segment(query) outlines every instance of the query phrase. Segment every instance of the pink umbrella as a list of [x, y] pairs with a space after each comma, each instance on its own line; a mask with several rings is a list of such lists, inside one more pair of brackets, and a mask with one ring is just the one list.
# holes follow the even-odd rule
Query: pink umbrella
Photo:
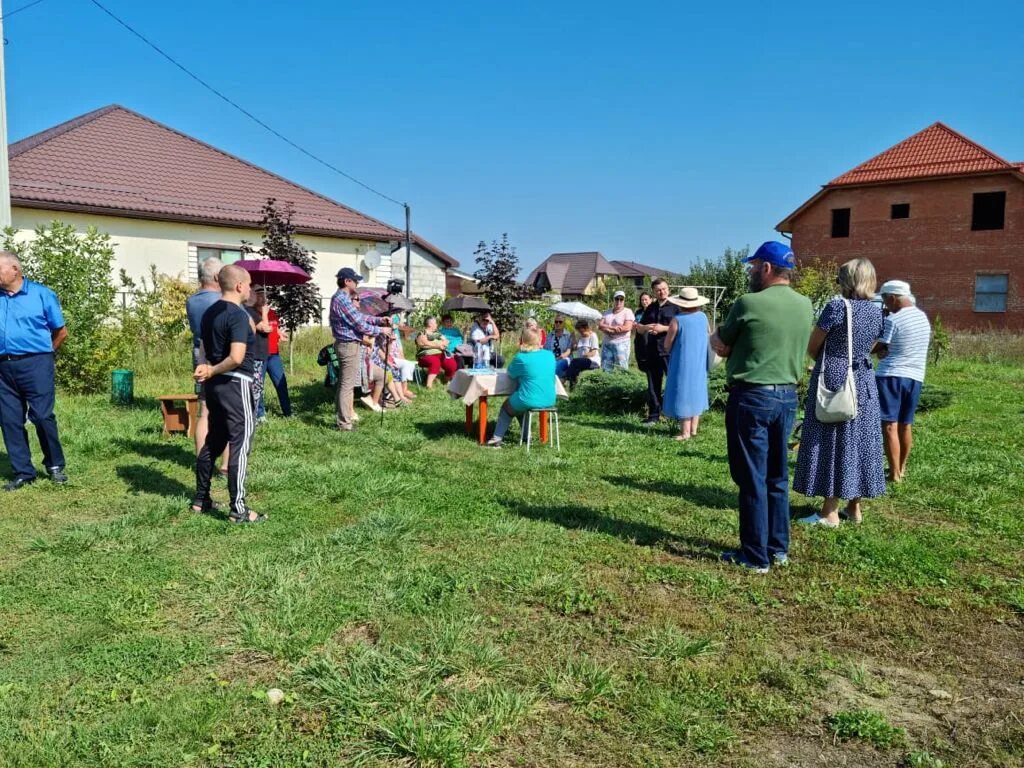
[[247, 270], [250, 274], [254, 284], [269, 286], [292, 285], [303, 284], [311, 280], [311, 276], [299, 267], [285, 261], [270, 259], [248, 259], [234, 262], [234, 264]]

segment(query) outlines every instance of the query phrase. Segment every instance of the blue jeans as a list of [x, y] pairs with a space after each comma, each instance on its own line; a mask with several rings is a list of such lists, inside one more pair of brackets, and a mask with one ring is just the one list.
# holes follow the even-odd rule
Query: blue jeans
[[[286, 376], [282, 360], [279, 354], [269, 354], [262, 372], [269, 375], [277, 393], [283, 416], [291, 416], [291, 409]], [[264, 417], [266, 412], [265, 407], [265, 389], [261, 386], [261, 394], [257, 406], [257, 418]]]
[[27, 433], [25, 428], [26, 416], [34, 424], [43, 454], [44, 464], [47, 469], [64, 469], [65, 459], [59, 439], [56, 419], [54, 414], [55, 398], [55, 367], [53, 354], [38, 354], [18, 360], [0, 361], [0, 425], [6, 450], [15, 478], [30, 480], [38, 476], [32, 462]]
[[787, 553], [789, 542], [789, 526], [788, 440], [796, 417], [797, 399], [795, 387], [783, 388], [777, 390], [734, 388], [729, 395], [726, 412], [728, 456], [731, 476], [739, 488], [739, 525], [742, 556], [749, 562], [759, 566], [768, 566], [773, 555]]

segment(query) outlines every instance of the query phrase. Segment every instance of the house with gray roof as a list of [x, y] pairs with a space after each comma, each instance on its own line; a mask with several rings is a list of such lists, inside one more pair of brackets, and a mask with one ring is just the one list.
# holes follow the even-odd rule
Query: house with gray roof
[[579, 299], [602, 292], [606, 279], [613, 278], [630, 281], [637, 287], [642, 287], [646, 280], [674, 275], [670, 271], [630, 261], [608, 260], [599, 252], [554, 253], [530, 273], [525, 283], [539, 293], [557, 293], [564, 299]]

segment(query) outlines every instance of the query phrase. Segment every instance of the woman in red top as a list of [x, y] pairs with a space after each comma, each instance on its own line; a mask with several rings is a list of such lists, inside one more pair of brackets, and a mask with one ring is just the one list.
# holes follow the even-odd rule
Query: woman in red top
[[[274, 309], [269, 309], [269, 320], [271, 327], [268, 339], [268, 356], [264, 369], [264, 373], [269, 375], [276, 390], [283, 415], [287, 417], [292, 414], [285, 372], [282, 360], [280, 356], [280, 342], [289, 339], [286, 333], [280, 326], [278, 317]], [[257, 414], [257, 418], [265, 418], [265, 397], [260, 400]]]

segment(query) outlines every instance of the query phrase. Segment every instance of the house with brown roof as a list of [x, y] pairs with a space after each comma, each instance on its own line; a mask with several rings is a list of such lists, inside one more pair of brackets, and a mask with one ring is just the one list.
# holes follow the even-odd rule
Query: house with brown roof
[[[363, 274], [368, 285], [383, 287], [391, 276], [405, 278], [404, 232], [320, 194], [124, 107], [112, 104], [9, 145], [12, 225], [28, 238], [37, 225], [57, 218], [83, 231], [90, 225], [110, 234], [115, 243], [116, 265], [134, 278], [145, 276], [153, 264], [159, 272], [195, 280], [200, 262], [214, 255], [229, 263], [240, 258], [243, 239], [259, 246], [261, 209], [269, 197], [293, 206], [297, 239], [318, 255], [314, 281], [325, 298], [336, 290], [336, 272], [347, 265]], [[446, 270], [459, 262], [417, 235], [412, 245], [412, 289], [415, 298], [444, 295]]]
[[873, 261], [880, 281], [901, 279], [909, 281], [921, 307], [933, 317], [939, 314], [949, 328], [997, 327], [1024, 328], [1024, 163], [1009, 162], [942, 123], [937, 122], [834, 179], [777, 225], [778, 232], [791, 235], [793, 248], [800, 260], [821, 258], [840, 263], [859, 256]]
[[641, 288], [646, 280], [662, 276], [668, 277], [672, 274], [665, 270], [637, 263], [618, 260], [608, 260], [599, 252], [553, 253], [529, 274], [524, 283], [539, 293], [557, 293], [564, 299], [580, 299], [603, 291], [606, 280], [610, 278], [622, 278]]

